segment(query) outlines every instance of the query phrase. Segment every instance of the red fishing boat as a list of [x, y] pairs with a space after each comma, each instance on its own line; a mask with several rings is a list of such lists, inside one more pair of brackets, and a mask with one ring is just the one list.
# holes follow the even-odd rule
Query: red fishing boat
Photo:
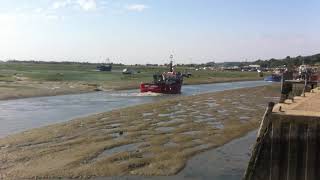
[[[170, 63], [170, 68], [169, 72], [165, 72], [161, 74], [157, 74], [153, 75], [153, 79], [154, 79], [152, 83], [141, 83], [140, 88], [140, 92], [144, 93], [147, 92], [159, 93], [168, 94], [177, 94], [181, 93], [181, 87], [183, 83], [183, 75], [179, 72], [174, 71], [172, 63], [172, 60]], [[173, 58], [171, 55], [171, 59]]]

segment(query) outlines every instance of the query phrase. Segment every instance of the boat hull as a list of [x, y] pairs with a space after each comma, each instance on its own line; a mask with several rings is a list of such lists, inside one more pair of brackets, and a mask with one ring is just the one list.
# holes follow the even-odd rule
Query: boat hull
[[266, 81], [271, 82], [281, 82], [281, 76], [277, 76], [271, 75], [273, 76], [269, 76], [263, 79]]
[[182, 83], [166, 84], [159, 84], [145, 83], [141, 83], [140, 88], [140, 92], [142, 93], [151, 92], [155, 93], [172, 94], [179, 94], [181, 93], [181, 89]]
[[100, 71], [111, 71], [112, 70], [112, 66], [110, 65], [100, 65], [102, 66], [97, 66], [97, 69]]

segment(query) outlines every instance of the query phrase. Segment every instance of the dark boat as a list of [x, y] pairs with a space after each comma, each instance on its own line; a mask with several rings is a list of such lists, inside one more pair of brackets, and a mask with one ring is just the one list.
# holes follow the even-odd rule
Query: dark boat
[[183, 82], [183, 75], [179, 72], [175, 72], [173, 69], [172, 64], [172, 60], [170, 63], [170, 70], [169, 72], [165, 72], [161, 74], [157, 74], [153, 75], [154, 80], [153, 83], [141, 83], [140, 87], [140, 91], [141, 93], [150, 92], [156, 93], [171, 94], [177, 94], [181, 93], [181, 89]]
[[102, 64], [98, 66], [97, 65], [97, 70], [102, 71], [111, 71], [112, 69], [112, 63], [110, 63], [109, 57], [106, 61], [107, 62]]
[[103, 64], [105, 65], [101, 65], [97, 66], [97, 70], [102, 71], [111, 71], [112, 69], [112, 65], [110, 64]]
[[270, 82], [281, 82], [281, 75], [277, 74], [272, 74], [272, 75], [265, 77], [264, 80]]
[[132, 69], [126, 68], [124, 70], [123, 68], [122, 74], [126, 75], [130, 75], [134, 74], [134, 71]]

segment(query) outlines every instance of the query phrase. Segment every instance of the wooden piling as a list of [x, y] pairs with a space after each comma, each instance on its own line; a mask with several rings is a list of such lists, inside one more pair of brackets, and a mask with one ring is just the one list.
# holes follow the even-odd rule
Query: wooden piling
[[288, 159], [288, 164], [290, 164], [290, 166], [288, 166], [287, 175], [287, 176], [286, 180], [296, 180], [296, 175], [298, 160], [298, 146], [296, 142], [296, 137], [298, 137], [298, 126], [296, 123], [292, 123], [291, 125], [290, 123], [289, 138], [289, 142]]
[[269, 102], [268, 106], [265, 112], [260, 125], [257, 136], [256, 143], [253, 149], [251, 158], [250, 159], [248, 167], [245, 174], [244, 179], [252, 179], [252, 173], [256, 163], [257, 163], [258, 158], [256, 157], [259, 155], [262, 148], [262, 142], [266, 142], [265, 138], [267, 135], [268, 129], [271, 129], [270, 124], [270, 115], [275, 104], [276, 103], [270, 102]]

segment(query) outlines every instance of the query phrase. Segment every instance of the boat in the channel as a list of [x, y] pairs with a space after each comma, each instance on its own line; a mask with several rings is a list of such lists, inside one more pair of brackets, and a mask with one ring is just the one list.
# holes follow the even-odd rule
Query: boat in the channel
[[[154, 74], [153, 77], [153, 82], [151, 83], [141, 83], [140, 86], [140, 92], [142, 93], [151, 92], [155, 93], [172, 94], [177, 94], [181, 93], [181, 89], [183, 82], [183, 74], [180, 72], [176, 72], [173, 68], [173, 62], [171, 59], [169, 66], [169, 72], [165, 72], [161, 74]], [[171, 58], [172, 60], [172, 55]]]
[[272, 75], [265, 77], [264, 80], [270, 82], [281, 82], [281, 78], [282, 78], [280, 74], [272, 74]]

